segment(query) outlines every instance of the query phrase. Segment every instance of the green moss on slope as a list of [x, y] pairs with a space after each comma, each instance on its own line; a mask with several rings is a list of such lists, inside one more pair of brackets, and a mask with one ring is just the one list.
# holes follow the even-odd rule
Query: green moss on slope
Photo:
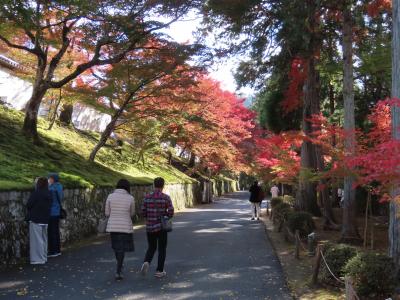
[[20, 132], [23, 120], [23, 113], [0, 106], [0, 190], [23, 189], [31, 188], [33, 179], [38, 176], [45, 176], [50, 172], [59, 172], [66, 187], [114, 186], [117, 180], [122, 177], [126, 178], [136, 184], [150, 184], [153, 178], [160, 176], [164, 177], [168, 183], [193, 182], [192, 179], [166, 163], [166, 159], [160, 156], [154, 157], [147, 157], [145, 166], [135, 163], [135, 153], [133, 148], [125, 143], [120, 153], [109, 145], [100, 150], [95, 163], [87, 161], [90, 151], [94, 146], [99, 134], [76, 131], [72, 129], [55, 125], [51, 131], [46, 130], [48, 123], [43, 120], [39, 120], [38, 130], [43, 141], [43, 146], [35, 146]]

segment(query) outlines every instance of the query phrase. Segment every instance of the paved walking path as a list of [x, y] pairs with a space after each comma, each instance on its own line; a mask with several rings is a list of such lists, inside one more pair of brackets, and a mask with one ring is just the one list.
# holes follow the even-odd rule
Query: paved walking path
[[114, 281], [115, 261], [108, 239], [100, 240], [82, 248], [66, 251], [61, 257], [53, 258], [45, 266], [35, 267], [28, 265], [18, 270], [0, 274], [0, 299], [176, 299], [291, 299], [285, 284], [280, 265], [266, 236], [264, 226], [260, 221], [250, 221], [249, 215], [248, 194], [243, 191], [224, 197], [212, 204], [199, 207], [177, 215], [174, 221], [174, 230], [169, 236], [166, 265], [167, 277], [162, 279], [153, 278], [154, 260], [147, 278], [140, 277], [139, 271], [146, 248], [145, 234], [143, 229], [135, 231], [135, 242], [136, 252], [127, 254], [125, 262], [125, 279], [120, 282]]

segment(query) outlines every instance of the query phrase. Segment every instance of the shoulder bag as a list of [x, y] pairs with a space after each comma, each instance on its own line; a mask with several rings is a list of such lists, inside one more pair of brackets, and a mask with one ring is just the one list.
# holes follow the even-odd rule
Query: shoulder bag
[[60, 206], [60, 219], [66, 219], [67, 217], [67, 213], [65, 209], [63, 207], [59, 198], [59, 195], [57, 190], [55, 190], [57, 200]]
[[[161, 225], [161, 230], [165, 232], [171, 232], [172, 230], [172, 222], [171, 217], [170, 219], [167, 215], [163, 215], [160, 217]], [[166, 213], [168, 213], [168, 210], [166, 210]]]
[[106, 233], [106, 232], [108, 221], [109, 218], [107, 217], [103, 217], [105, 218], [101, 218], [98, 223], [97, 229], [98, 233]]

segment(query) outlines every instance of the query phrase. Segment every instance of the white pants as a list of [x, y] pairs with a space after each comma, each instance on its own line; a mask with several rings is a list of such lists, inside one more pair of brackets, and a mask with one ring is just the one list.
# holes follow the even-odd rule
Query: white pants
[[47, 229], [48, 225], [38, 224], [30, 221], [29, 226], [30, 250], [30, 260], [31, 264], [43, 264], [47, 262], [47, 256], [48, 238]]
[[260, 214], [261, 206], [260, 208], [260, 203], [251, 202], [252, 218], [259, 218]]

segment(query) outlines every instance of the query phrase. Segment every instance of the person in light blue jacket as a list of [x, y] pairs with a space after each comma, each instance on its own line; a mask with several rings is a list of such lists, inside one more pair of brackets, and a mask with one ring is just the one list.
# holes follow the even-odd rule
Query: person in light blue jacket
[[51, 173], [48, 175], [49, 189], [52, 200], [51, 208], [50, 213], [50, 218], [48, 226], [48, 257], [55, 257], [61, 255], [60, 242], [60, 231], [59, 226], [61, 210], [61, 204], [63, 200], [63, 187], [59, 181], [59, 175], [56, 173]]

